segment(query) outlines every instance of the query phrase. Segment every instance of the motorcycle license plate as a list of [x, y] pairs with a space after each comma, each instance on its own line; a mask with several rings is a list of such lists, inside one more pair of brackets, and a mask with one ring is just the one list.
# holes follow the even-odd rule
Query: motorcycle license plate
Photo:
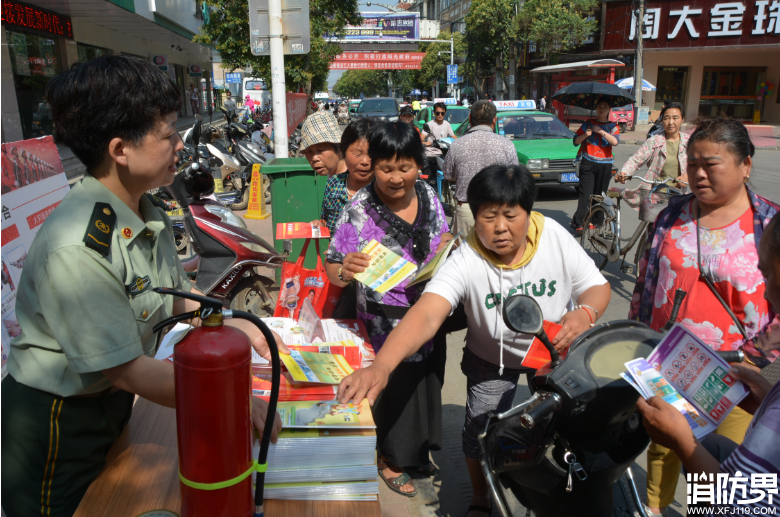
[[579, 182], [579, 178], [577, 174], [575, 173], [562, 173], [560, 179], [561, 183], [574, 182]]
[[184, 213], [183, 209], [179, 208], [181, 209], [172, 210], [167, 212], [168, 215], [171, 216], [182, 216], [185, 214]]

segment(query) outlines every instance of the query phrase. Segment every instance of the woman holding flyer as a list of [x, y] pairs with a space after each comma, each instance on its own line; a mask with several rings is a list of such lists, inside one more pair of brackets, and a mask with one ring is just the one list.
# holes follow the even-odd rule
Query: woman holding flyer
[[[753, 145], [744, 126], [733, 119], [701, 120], [688, 142], [688, 176], [692, 194], [672, 198], [650, 228], [645, 251], [641, 260], [629, 316], [659, 330], [669, 319], [676, 289], [688, 292], [679, 310], [679, 320], [714, 350], [744, 349], [747, 361], [758, 368], [769, 362], [751, 341], [776, 315], [764, 298], [765, 282], [757, 267], [759, 242], [766, 226], [780, 207], [756, 194], [747, 185], [752, 167]], [[651, 443], [648, 453], [648, 515], [666, 515], [665, 509], [673, 501], [680, 470], [680, 461], [675, 452], [657, 443]], [[736, 407], [715, 432], [741, 444], [751, 416]]]
[[[428, 262], [452, 239], [442, 207], [433, 190], [423, 182], [417, 181], [418, 171], [425, 163], [424, 149], [416, 131], [406, 123], [386, 123], [371, 127], [367, 135], [369, 156], [375, 176], [373, 181], [355, 194], [339, 215], [327, 256], [326, 270], [330, 281], [339, 286], [346, 286], [355, 281], [355, 275], [367, 269], [370, 257], [362, 252], [372, 240], [380, 242], [395, 254], [419, 267]], [[446, 346], [434, 346], [429, 338], [422, 348], [405, 361], [390, 380], [387, 389], [374, 405], [374, 416], [377, 426], [377, 441], [380, 452], [379, 473], [392, 490], [406, 496], [414, 496], [417, 491], [404, 468], [413, 468], [432, 476], [436, 471], [429, 458], [429, 451], [441, 448], [441, 394]], [[388, 335], [422, 294], [421, 285], [407, 286], [409, 279], [385, 292], [378, 292], [361, 283], [356, 284], [358, 317], [365, 322], [373, 349], [379, 353]]]
[[[465, 307], [468, 331], [461, 368], [467, 379], [467, 413], [462, 432], [463, 449], [474, 493], [466, 517], [480, 517], [491, 514], [492, 506], [480, 465], [480, 452], [476, 436], [484, 430], [488, 413], [505, 411], [510, 409], [520, 373], [533, 374], [534, 370], [522, 365], [534, 336], [515, 333], [505, 326], [502, 315], [502, 300], [515, 294], [527, 294], [538, 302], [546, 320], [561, 324], [556, 336], [551, 334], [553, 345], [560, 350], [565, 349], [581, 333], [591, 328], [607, 307], [611, 295], [610, 286], [583, 250], [561, 225], [532, 210], [537, 191], [534, 180], [525, 166], [494, 165], [484, 169], [474, 176], [468, 187], [467, 198], [476, 223], [464, 243], [452, 255], [428, 284], [423, 295], [388, 337], [372, 366], [358, 371], [343, 380], [339, 388], [339, 401], [360, 400], [367, 396], [370, 403], [384, 389], [386, 394], [401, 366], [424, 350], [425, 343], [436, 333], [449, 314], [462, 302]], [[571, 307], [572, 298], [580, 305]]]
[[[659, 397], [652, 397], [646, 401], [641, 398], [637, 403], [638, 410], [642, 413], [644, 425], [654, 442], [667, 446], [677, 454], [688, 472], [700, 474], [716, 475], [726, 473], [733, 481], [740, 472], [750, 496], [737, 490], [737, 497], [730, 501], [720, 501], [721, 505], [728, 508], [727, 514], [754, 515], [772, 513], [771, 494], [773, 487], [754, 483], [756, 476], [777, 474], [780, 463], [780, 382], [772, 386], [761, 374], [742, 366], [733, 366], [729, 373], [746, 384], [751, 393], [738, 405], [753, 416], [741, 445], [718, 435], [711, 435], [699, 442], [695, 438], [684, 416]], [[780, 308], [780, 230], [780, 216], [776, 215], [766, 228], [759, 247], [760, 255], [758, 266], [766, 282], [764, 296], [776, 313]], [[735, 484], [727, 483], [726, 487], [733, 498]], [[778, 502], [775, 494], [774, 503], [776, 509]], [[709, 483], [699, 481], [700, 485]], [[740, 504], [740, 500], [749, 500]]]

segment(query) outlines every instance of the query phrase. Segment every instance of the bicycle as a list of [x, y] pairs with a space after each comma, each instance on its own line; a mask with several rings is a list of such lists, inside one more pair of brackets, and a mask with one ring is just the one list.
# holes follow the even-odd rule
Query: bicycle
[[[621, 237], [621, 227], [620, 204], [625, 188], [613, 187], [609, 188], [606, 197], [602, 195], [591, 196], [591, 207], [584, 221], [582, 234], [580, 238], [580, 244], [601, 271], [608, 262], [615, 262], [622, 257], [621, 271], [633, 274], [646, 244], [648, 224], [653, 222], [660, 211], [665, 208], [671, 196], [684, 194], [681, 190], [670, 186], [668, 182], [677, 180], [670, 178], [664, 181], [649, 181], [639, 177], [627, 176], [626, 180], [637, 179], [653, 187], [649, 190], [640, 190], [641, 200], [639, 214], [640, 224], [629, 239]], [[633, 264], [625, 264], [625, 256], [639, 242], [635, 255]], [[686, 182], [679, 182], [686, 185]]]

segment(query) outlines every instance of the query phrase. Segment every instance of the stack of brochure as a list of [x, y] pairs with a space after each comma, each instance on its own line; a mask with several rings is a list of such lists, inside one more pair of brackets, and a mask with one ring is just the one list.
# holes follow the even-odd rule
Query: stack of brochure
[[[278, 409], [284, 428], [277, 443], [270, 445], [264, 491], [266, 499], [333, 500], [376, 500], [378, 493], [378, 483], [376, 461], [376, 439], [375, 426], [367, 399], [359, 405], [340, 404], [335, 400], [320, 401], [279, 402]], [[259, 440], [255, 440], [253, 456], [257, 456], [259, 449]]]

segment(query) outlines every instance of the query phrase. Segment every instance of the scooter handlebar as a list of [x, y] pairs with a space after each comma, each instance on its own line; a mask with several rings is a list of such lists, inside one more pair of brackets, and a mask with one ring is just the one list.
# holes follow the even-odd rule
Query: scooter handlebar
[[539, 422], [543, 420], [562, 406], [562, 398], [556, 393], [549, 392], [538, 394], [541, 401], [523, 414], [519, 418], [521, 425], [527, 429], [531, 429]]

